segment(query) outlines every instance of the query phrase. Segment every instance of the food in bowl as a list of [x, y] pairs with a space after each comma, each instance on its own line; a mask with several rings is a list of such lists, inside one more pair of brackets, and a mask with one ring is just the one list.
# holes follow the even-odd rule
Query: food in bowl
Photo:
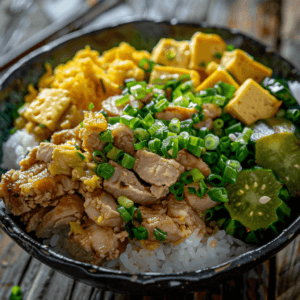
[[[21, 124], [40, 141], [47, 135], [52, 138], [34, 147], [20, 163], [20, 171], [11, 170], [2, 176], [0, 190], [6, 206], [16, 215], [20, 216], [28, 232], [34, 231], [38, 237], [48, 239], [66, 229], [70, 233], [64, 247], [74, 258], [83, 261], [131, 271], [153, 271], [170, 272], [197, 269], [218, 263], [244, 251], [246, 247], [240, 240], [249, 243], [259, 243], [281, 231], [290, 214], [288, 199], [299, 193], [299, 141], [295, 134], [300, 111], [290, 108], [298, 103], [279, 80], [271, 79], [272, 70], [257, 62], [242, 50], [227, 46], [219, 36], [200, 33], [195, 33], [190, 42], [162, 39], [151, 53], [136, 51], [127, 44], [128, 51], [124, 51], [125, 43], [101, 55], [87, 48], [78, 53], [72, 61], [55, 69], [53, 75], [50, 66], [40, 81], [40, 91], [31, 89], [26, 106], [20, 109], [21, 119], [16, 119], [16, 125]], [[291, 148], [282, 150], [285, 144], [292, 144]], [[46, 129], [40, 136], [37, 127]]]

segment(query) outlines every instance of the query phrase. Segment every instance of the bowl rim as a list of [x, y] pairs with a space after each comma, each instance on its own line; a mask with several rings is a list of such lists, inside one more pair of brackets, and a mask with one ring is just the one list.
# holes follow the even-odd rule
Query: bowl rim
[[[300, 216], [293, 221], [288, 228], [284, 230], [273, 240], [255, 249], [242, 254], [237, 257], [212, 267], [194, 271], [179, 272], [166, 274], [164, 273], [152, 272], [132, 273], [110, 269], [74, 260], [61, 255], [55, 252], [47, 246], [39, 243], [18, 227], [6, 212], [6, 210], [0, 207], [0, 224], [5, 232], [26, 251], [34, 257], [53, 268], [49, 262], [54, 261], [62, 267], [72, 264], [81, 269], [89, 276], [100, 278], [110, 277], [116, 280], [120, 279], [129, 282], [134, 281], [135, 284], [145, 286], [153, 284], [154, 280], [165, 281], [195, 282], [213, 280], [217, 280], [222, 277], [226, 277], [233, 269], [237, 268], [245, 271], [254, 260], [258, 264], [270, 258], [292, 241], [300, 232]], [[137, 23], [144, 23], [146, 22], [172, 26], [194, 26], [198, 28], [219, 30], [223, 30], [247, 40], [250, 40], [253, 45], [257, 45], [273, 56], [277, 56], [282, 61], [286, 62], [290, 67], [294, 75], [300, 78], [300, 73], [293, 64], [276, 52], [268, 51], [269, 47], [236, 29], [231, 29], [224, 26], [212, 26], [205, 22], [199, 23], [179, 22], [172, 20], [157, 20], [133, 18], [128, 17], [118, 22], [111, 22], [101, 26], [96, 26], [85, 28], [61, 37], [31, 52], [8, 69], [0, 80], [0, 91], [15, 73], [22, 65], [30, 63], [32, 59], [61, 45], [78, 37], [127, 25]], [[52, 259], [44, 261], [43, 260], [47, 255]], [[66, 273], [61, 269], [60, 271], [69, 276], [73, 276]], [[267, 250], [270, 246], [272, 248]], [[287, 231], [290, 233], [288, 236]]]

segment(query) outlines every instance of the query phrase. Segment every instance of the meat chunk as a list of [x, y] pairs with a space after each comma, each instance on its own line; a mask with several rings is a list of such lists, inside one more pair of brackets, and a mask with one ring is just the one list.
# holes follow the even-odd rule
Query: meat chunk
[[176, 118], [182, 121], [189, 119], [191, 119], [193, 114], [198, 114], [199, 111], [195, 108], [189, 108], [178, 106], [172, 106], [170, 105], [161, 112], [157, 113], [155, 113], [155, 117], [158, 119], [162, 120], [166, 120], [170, 121], [174, 118]]
[[136, 151], [135, 150], [133, 145], [134, 137], [132, 130], [127, 126], [123, 124], [119, 123], [115, 123], [111, 128], [112, 133], [114, 137], [114, 146], [120, 149], [129, 154], [134, 155]]
[[167, 215], [161, 210], [155, 210], [155, 209], [143, 206], [140, 206], [139, 209], [141, 213], [142, 217], [142, 221], [141, 225], [145, 227], [148, 231], [148, 240], [153, 241], [157, 241], [153, 234], [155, 229], [158, 228], [163, 231], [167, 233], [166, 242], [175, 242], [180, 240], [185, 237], [184, 233], [181, 231], [180, 226], [176, 223]]
[[149, 205], [158, 202], [158, 198], [151, 194], [149, 187], [143, 186], [133, 172], [121, 166], [113, 161], [108, 161], [115, 169], [114, 173], [109, 180], [104, 180], [103, 186], [104, 190], [105, 190], [109, 193], [116, 199], [120, 196], [125, 196], [137, 203], [145, 205]]
[[194, 169], [192, 168], [196, 168], [200, 170], [202, 174], [206, 177], [210, 174], [211, 174], [211, 171], [208, 166], [202, 159], [195, 156], [189, 152], [188, 153], [187, 149], [183, 149], [179, 151], [176, 159], [175, 160], [179, 163], [188, 171]]
[[97, 189], [92, 193], [87, 193], [84, 195], [85, 201], [84, 205], [85, 211], [89, 218], [95, 222], [100, 226], [107, 227], [105, 226], [112, 227], [119, 227], [123, 224], [123, 220], [120, 214], [117, 210], [118, 205], [117, 204], [113, 197], [109, 195], [109, 194], [102, 190]]
[[73, 129], [67, 129], [56, 132], [54, 132], [51, 138], [51, 143], [56, 144], [56, 145], [63, 144], [69, 142], [70, 142], [73, 144], [81, 145], [81, 142], [78, 136], [80, 125]]
[[123, 110], [127, 104], [129, 104], [134, 108], [142, 109], [143, 105], [141, 102], [141, 101], [134, 99], [136, 98], [132, 95], [129, 95], [129, 101], [123, 105], [119, 106], [116, 105], [116, 100], [117, 100], [123, 97], [123, 95], [117, 95], [108, 98], [100, 103], [102, 104], [102, 108], [107, 112], [109, 116], [120, 116], [123, 114]]
[[47, 163], [50, 163], [52, 159], [53, 152], [56, 146], [54, 144], [50, 143], [41, 143], [38, 148], [36, 156], [37, 159], [43, 161]]
[[52, 208], [53, 207], [41, 207], [39, 206], [37, 207], [31, 211], [26, 213], [21, 216], [21, 220], [26, 226], [27, 224], [26, 231], [28, 232], [35, 231], [41, 222], [44, 217]]
[[172, 218], [172, 219], [176, 224], [185, 226], [185, 230], [181, 226], [181, 230], [185, 232], [185, 235], [190, 235], [195, 229], [199, 229], [199, 233], [203, 235], [206, 231], [206, 227], [205, 224], [198, 214], [194, 211], [190, 205], [185, 201], [177, 201], [172, 193], [168, 198], [168, 211], [167, 215]]
[[89, 220], [84, 227], [81, 233], [71, 236], [67, 242], [65, 247], [68, 252], [76, 259], [81, 261], [99, 265], [105, 260], [109, 260], [117, 258], [125, 251], [128, 240], [128, 233], [125, 231], [119, 233], [115, 233], [111, 227], [100, 227], [95, 223]]
[[151, 184], [158, 186], [164, 186], [169, 187], [175, 183], [179, 179], [180, 175], [184, 172], [184, 167], [177, 162], [173, 159], [167, 159], [163, 158], [156, 154], [145, 150], [139, 150], [136, 154], [136, 160], [135, 164], [133, 168], [136, 173], [145, 181]]
[[194, 210], [199, 213], [203, 212], [207, 209], [211, 208], [219, 204], [217, 203], [219, 202], [212, 201], [208, 195], [209, 194], [205, 194], [203, 198], [198, 197], [197, 194], [193, 195], [189, 193], [188, 188], [190, 187], [194, 187], [197, 191], [199, 188], [199, 184], [193, 183], [184, 186], [184, 197], [185, 199]]
[[45, 215], [41, 223], [37, 226], [36, 233], [37, 237], [46, 238], [50, 238], [54, 233], [58, 233], [65, 229], [69, 226], [69, 222], [73, 222], [80, 221], [83, 215], [84, 211], [83, 205], [83, 201], [80, 196], [74, 194], [72, 195], [68, 195], [63, 197], [59, 200], [59, 204], [52, 210]]
[[166, 197], [169, 192], [169, 188], [165, 186], [160, 186], [152, 185], [150, 188], [151, 193], [157, 198], [162, 198]]
[[200, 122], [194, 125], [195, 128], [199, 129], [203, 127], [207, 127], [210, 130], [212, 130], [213, 123], [213, 119], [217, 118], [221, 116], [222, 112], [220, 107], [214, 104], [210, 103], [204, 103], [203, 106], [203, 111], [204, 117], [203, 121]]
[[73, 181], [68, 177], [64, 175], [52, 176], [47, 169], [47, 163], [37, 163], [25, 171], [17, 171], [11, 170], [2, 175], [2, 179], [0, 185], [0, 196], [4, 201], [6, 207], [12, 211], [16, 215], [20, 215], [34, 209], [38, 204], [44, 207], [51, 205], [55, 205], [55, 200], [68, 193], [74, 193], [74, 190], [79, 188], [79, 181]]

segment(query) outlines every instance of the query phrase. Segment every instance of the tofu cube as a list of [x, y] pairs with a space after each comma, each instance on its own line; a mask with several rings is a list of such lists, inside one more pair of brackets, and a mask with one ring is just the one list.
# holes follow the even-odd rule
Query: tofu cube
[[274, 97], [266, 90], [262, 87], [255, 81], [252, 79], [247, 79], [240, 87], [236, 92], [234, 98], [228, 103], [224, 109], [224, 112], [229, 114], [238, 119], [246, 125], [248, 126], [261, 119], [267, 119], [274, 116], [277, 112], [283, 101], [279, 101]]
[[219, 64], [216, 64], [218, 63], [212, 61], [212, 62], [209, 63], [206, 67], [205, 72], [208, 76], [210, 75], [219, 68]]
[[219, 63], [221, 59], [217, 57], [222, 54], [226, 49], [226, 44], [220, 36], [216, 34], [206, 34], [201, 32], [197, 32], [191, 37], [190, 50], [191, 54], [190, 59], [190, 63], [189, 68], [194, 69], [199, 71], [201, 70], [205, 70], [207, 64], [212, 61]]
[[193, 82], [195, 87], [199, 85], [200, 83], [200, 76], [198, 72], [193, 70], [190, 70], [182, 68], [178, 68], [167, 66], [162, 66], [154, 65], [152, 73], [151, 71], [150, 79], [149, 83], [154, 83], [155, 79], [159, 79], [163, 81], [165, 81], [169, 80], [173, 78], [175, 79], [179, 79], [182, 75], [188, 74]]
[[240, 87], [239, 86], [238, 84], [227, 71], [221, 68], [219, 68], [215, 71], [202, 82], [196, 89], [198, 92], [205, 89], [214, 87], [214, 85], [221, 81], [225, 83], [231, 84], [231, 85], [235, 86], [236, 89]]
[[162, 38], [159, 42], [153, 49], [151, 56], [151, 60], [157, 63], [162, 65], [173, 66], [184, 68], [188, 68], [190, 60], [190, 49], [188, 41], [177, 41], [173, 39], [166, 39]]
[[256, 61], [251, 58], [247, 53], [239, 49], [229, 52], [224, 52], [221, 61], [221, 65], [224, 66], [227, 71], [230, 72], [237, 82], [241, 84], [250, 77], [258, 83], [262, 83], [260, 82], [266, 77], [272, 77], [272, 69], [271, 69]]

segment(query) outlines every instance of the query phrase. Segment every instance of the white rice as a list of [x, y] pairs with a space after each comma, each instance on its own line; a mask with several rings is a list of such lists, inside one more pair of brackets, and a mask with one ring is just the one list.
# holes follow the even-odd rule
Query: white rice
[[19, 165], [20, 160], [25, 156], [28, 151], [38, 144], [35, 140], [34, 135], [27, 133], [24, 128], [23, 130], [19, 130], [12, 134], [7, 141], [3, 143], [2, 150], [3, 155], [2, 160], [1, 168], [9, 170], [10, 169], [18, 170], [20, 168]]

